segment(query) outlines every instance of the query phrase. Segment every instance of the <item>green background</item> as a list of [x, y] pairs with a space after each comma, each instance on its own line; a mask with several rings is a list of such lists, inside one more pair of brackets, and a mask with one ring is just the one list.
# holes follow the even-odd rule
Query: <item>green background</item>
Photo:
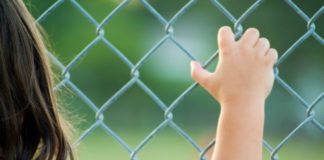
[[[98, 106], [102, 104], [131, 79], [130, 70], [113, 51], [102, 42], [98, 42], [80, 62], [70, 70], [72, 82], [77, 86]], [[111, 19], [105, 27], [105, 37], [133, 63], [137, 63], [165, 34], [164, 26], [137, 0], [132, 0], [124, 9]], [[142, 89], [135, 84], [113, 104], [105, 113], [104, 122], [122, 138], [133, 149], [155, 128], [164, 120], [164, 113]], [[140, 69], [140, 78], [166, 105], [170, 105], [193, 81], [190, 77], [189, 63], [190, 59], [170, 41], [166, 41]], [[200, 0], [174, 23], [174, 37], [201, 62], [206, 61], [217, 49], [217, 30], [224, 25], [234, 26], [209, 0]], [[65, 1], [45, 19], [40, 23], [45, 29], [52, 47], [51, 51], [65, 66], [87, 45], [97, 36], [96, 29], [69, 1]], [[269, 39], [272, 47], [277, 49], [280, 56], [300, 37], [307, 31], [307, 23], [285, 2], [281, 0], [267, 0], [241, 24], [244, 28], [255, 27], [259, 29], [262, 36]], [[295, 50], [279, 68], [281, 77], [310, 104], [324, 90], [324, 61], [323, 46], [311, 36]], [[214, 137], [219, 111], [219, 104], [206, 92], [201, 87], [197, 87], [180, 103], [173, 112], [175, 122], [197, 142], [203, 147]], [[306, 118], [306, 109], [282, 87], [275, 83], [274, 88], [266, 104], [266, 113], [265, 138], [272, 146], [276, 146], [295, 128]], [[157, 134], [138, 154], [139, 160], [190, 160], [197, 159], [199, 153], [182, 137], [168, 126]], [[324, 134], [311, 123], [301, 129], [279, 152], [280, 159], [295, 160], [303, 160], [308, 159], [319, 160], [324, 158]], [[96, 128], [77, 148], [77, 156], [82, 160], [100, 160], [104, 159], [119, 160], [129, 159], [129, 153], [115, 140], [100, 128]], [[68, 86], [59, 91], [62, 103], [77, 131], [76, 138], [95, 122], [95, 114]], [[117, 0], [77, 0], [99, 23], [122, 1]], [[153, 7], [167, 19], [171, 18], [178, 10], [189, 1], [183, 0], [147, 0]], [[251, 0], [233, 1], [219, 0], [235, 17], [239, 17], [245, 10], [255, 2]], [[26, 4], [36, 18], [56, 1], [52, 0], [25, 0]], [[310, 18], [323, 4], [322, 0], [311, 0], [309, 1], [294, 1]], [[315, 108], [317, 119], [324, 124], [324, 99]], [[324, 35], [324, 18], [322, 14], [316, 22], [316, 30], [319, 35]], [[270, 159], [270, 153], [264, 152], [264, 159]], [[55, 69], [59, 80], [61, 71]], [[216, 62], [208, 68], [213, 71]]]

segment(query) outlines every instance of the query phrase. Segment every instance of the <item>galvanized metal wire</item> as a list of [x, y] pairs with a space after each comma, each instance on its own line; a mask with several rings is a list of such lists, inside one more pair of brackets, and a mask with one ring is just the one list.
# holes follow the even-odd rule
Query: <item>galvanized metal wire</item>
[[[138, 0], [161, 24], [165, 29], [165, 34], [135, 65], [117, 48], [108, 40], [105, 37], [104, 27], [108, 24], [111, 19], [128, 5], [131, 0], [124, 0], [114, 9], [100, 22], [96, 21], [91, 14], [80, 5], [77, 0], [58, 0], [43, 13], [36, 21], [40, 24], [50, 14], [64, 3], [71, 3], [91, 24], [97, 28], [96, 32], [97, 36], [79, 53], [65, 66], [52, 54], [48, 51], [48, 55], [51, 59], [62, 71], [62, 81], [53, 90], [58, 90], [65, 86], [69, 87], [96, 113], [96, 121], [79, 137], [75, 143], [77, 145], [98, 128], [102, 129], [116, 140], [129, 154], [131, 160], [137, 159], [137, 154], [151, 139], [168, 126], [170, 127], [192, 145], [200, 155], [201, 160], [206, 159], [206, 153], [215, 144], [215, 140], [211, 141], [207, 146], [201, 146], [173, 121], [173, 111], [178, 105], [182, 101], [199, 85], [195, 82], [186, 89], [169, 105], [165, 104], [140, 78], [140, 68], [148, 61], [151, 56], [155, 54], [157, 49], [168, 40], [172, 42], [187, 56], [192, 60], [196, 60], [193, 54], [180, 43], [174, 35], [173, 26], [181, 16], [189, 10], [199, 0], [190, 0], [169, 20], [165, 19], [147, 0]], [[71, 80], [70, 70], [89, 53], [89, 50], [101, 41], [112, 50], [120, 59], [124, 63], [129, 67], [132, 78], [113, 95], [101, 106], [98, 106], [75, 85]], [[125, 141], [104, 122], [104, 113], [133, 85], [139, 86], [165, 113], [163, 121], [144, 139], [134, 148], [130, 147]], [[274, 146], [271, 145], [264, 139], [264, 147], [270, 152], [272, 160], [279, 159], [278, 153], [294, 135], [307, 125], [313, 125], [324, 133], [324, 126], [316, 119], [316, 115], [314, 110], [324, 98], [324, 92], [321, 93], [313, 102], [309, 103], [293, 88], [280, 77], [278, 66], [280, 66], [294, 51], [301, 44], [307, 39], [311, 37], [315, 38], [321, 45], [324, 45], [324, 40], [315, 30], [316, 26], [315, 22], [324, 12], [323, 6], [313, 15], [309, 17], [291, 0], [285, 0], [285, 3], [291, 7], [292, 11], [296, 12], [305, 22], [307, 29], [304, 34], [291, 45], [280, 57], [274, 69], [276, 76], [276, 82], [301, 104], [305, 109], [305, 119], [293, 130], [278, 144]], [[218, 0], [210, 0], [219, 11], [232, 22], [235, 33], [238, 38], [244, 30], [242, 24], [265, 0], [256, 0], [241, 16], [237, 18], [225, 7]], [[208, 60], [203, 63], [203, 67], [207, 67], [218, 57], [218, 49]]]

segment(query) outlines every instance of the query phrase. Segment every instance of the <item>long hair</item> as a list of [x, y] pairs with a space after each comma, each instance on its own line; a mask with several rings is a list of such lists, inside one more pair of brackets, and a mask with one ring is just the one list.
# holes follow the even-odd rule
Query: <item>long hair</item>
[[22, 0], [0, 0], [0, 154], [2, 159], [11, 160], [28, 160], [32, 159], [43, 160], [50, 160], [54, 159], [58, 160], [73, 159], [72, 149], [65, 132], [64, 123], [58, 112], [57, 106], [53, 91], [53, 85], [49, 63], [46, 54], [46, 48], [39, 30], [31, 14], [29, 13]]

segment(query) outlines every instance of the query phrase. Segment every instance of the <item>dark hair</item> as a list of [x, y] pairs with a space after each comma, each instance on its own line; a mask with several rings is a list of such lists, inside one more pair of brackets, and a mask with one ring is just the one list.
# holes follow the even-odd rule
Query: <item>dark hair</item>
[[31, 14], [29, 13], [22, 0], [0, 0], [0, 153], [1, 157], [7, 160], [28, 160], [32, 159], [43, 160], [49, 160], [56, 159], [58, 160], [73, 159], [72, 150], [66, 134], [63, 121], [60, 117], [52, 88], [53, 87], [50, 67], [47, 59], [45, 46], [41, 35]]

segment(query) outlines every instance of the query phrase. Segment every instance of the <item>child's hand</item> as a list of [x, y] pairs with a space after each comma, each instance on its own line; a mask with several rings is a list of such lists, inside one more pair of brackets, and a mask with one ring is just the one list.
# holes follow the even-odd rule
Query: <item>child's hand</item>
[[265, 38], [259, 38], [259, 33], [257, 29], [251, 28], [246, 31], [240, 40], [235, 41], [233, 33], [229, 27], [222, 27], [219, 31], [218, 35], [219, 55], [219, 61], [215, 72], [211, 73], [202, 68], [197, 62], [191, 62], [191, 74], [194, 80], [198, 82], [203, 87], [216, 99], [221, 103], [225, 103], [235, 101], [243, 101], [249, 99], [256, 99], [265, 100], [272, 88], [274, 79], [273, 67], [277, 59], [277, 53], [275, 49], [270, 48], [269, 41]]

